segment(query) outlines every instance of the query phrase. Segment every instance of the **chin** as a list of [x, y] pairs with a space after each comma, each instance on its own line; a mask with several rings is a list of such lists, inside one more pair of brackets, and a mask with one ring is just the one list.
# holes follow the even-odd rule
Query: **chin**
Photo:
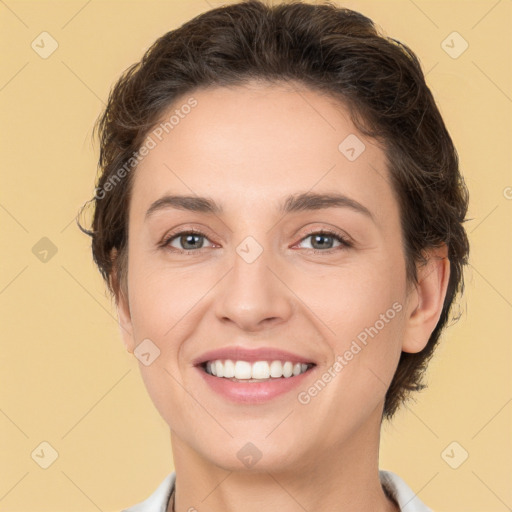
[[228, 442], [223, 444], [223, 451], [217, 450], [213, 452], [210, 450], [203, 451], [203, 457], [208, 460], [213, 464], [227, 471], [235, 472], [260, 473], [272, 473], [300, 469], [300, 455], [295, 448], [301, 444], [288, 436], [289, 446], [280, 442], [277, 443], [268, 439], [249, 441], [250, 437], [246, 434], [243, 439], [237, 438], [233, 438]]

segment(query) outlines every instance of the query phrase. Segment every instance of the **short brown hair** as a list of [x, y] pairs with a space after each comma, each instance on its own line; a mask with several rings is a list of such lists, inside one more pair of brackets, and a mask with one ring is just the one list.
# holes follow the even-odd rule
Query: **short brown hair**
[[468, 192], [459, 170], [458, 155], [428, 86], [416, 56], [405, 44], [381, 34], [370, 19], [355, 11], [339, 7], [328, 1], [314, 5], [297, 1], [271, 6], [256, 0], [250, 0], [209, 10], [157, 39], [139, 61], [125, 71], [110, 92], [107, 106], [94, 127], [99, 131], [100, 148], [99, 165], [100, 172], [94, 199], [94, 215], [91, 230], [81, 229], [92, 237], [93, 257], [112, 295], [118, 300], [119, 293], [126, 293], [128, 214], [133, 171], [113, 186], [106, 186], [136, 152], [161, 115], [179, 97], [200, 87], [234, 85], [256, 79], [277, 83], [291, 80], [328, 95], [348, 107], [355, 126], [364, 134], [381, 143], [387, 158], [393, 189], [399, 204], [408, 284], [417, 283], [416, 264], [425, 263], [425, 250], [447, 244], [450, 263], [450, 278], [441, 316], [424, 349], [418, 353], [402, 353], [397, 369], [386, 395], [383, 416], [389, 419], [410, 393], [424, 388], [422, 377], [443, 329], [447, 324], [454, 299], [464, 288], [463, 267], [468, 262], [469, 244], [463, 224], [468, 206]]

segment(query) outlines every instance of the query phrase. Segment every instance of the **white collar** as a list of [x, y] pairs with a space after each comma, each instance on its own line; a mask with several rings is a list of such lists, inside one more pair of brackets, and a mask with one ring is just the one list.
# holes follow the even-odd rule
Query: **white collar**
[[[432, 510], [422, 503], [416, 495], [402, 479], [396, 474], [390, 471], [380, 470], [379, 475], [381, 482], [390, 492], [399, 504], [400, 512], [432, 512]], [[166, 512], [170, 495], [174, 487], [176, 476], [175, 472], [172, 472], [163, 480], [155, 491], [145, 500], [127, 509], [123, 509], [123, 512]]]

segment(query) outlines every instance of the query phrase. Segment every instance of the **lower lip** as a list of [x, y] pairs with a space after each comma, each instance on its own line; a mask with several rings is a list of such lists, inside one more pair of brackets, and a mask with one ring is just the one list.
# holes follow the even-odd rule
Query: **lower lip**
[[301, 384], [311, 373], [315, 368], [314, 366], [305, 372], [293, 377], [271, 379], [264, 382], [235, 382], [225, 378], [221, 378], [210, 375], [201, 367], [196, 367], [205, 381], [213, 390], [231, 401], [238, 403], [246, 403], [253, 404], [266, 402], [280, 395], [287, 393]]

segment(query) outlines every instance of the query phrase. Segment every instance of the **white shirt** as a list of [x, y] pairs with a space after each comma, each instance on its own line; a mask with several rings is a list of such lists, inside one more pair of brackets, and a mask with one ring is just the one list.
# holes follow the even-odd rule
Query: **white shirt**
[[[380, 470], [379, 475], [382, 484], [395, 498], [400, 508], [400, 512], [434, 512], [429, 508], [423, 504], [415, 494], [401, 478], [396, 474], [390, 471]], [[123, 512], [166, 512], [171, 494], [174, 487], [176, 475], [173, 471], [164, 479], [152, 495], [142, 502], [122, 511]]]

